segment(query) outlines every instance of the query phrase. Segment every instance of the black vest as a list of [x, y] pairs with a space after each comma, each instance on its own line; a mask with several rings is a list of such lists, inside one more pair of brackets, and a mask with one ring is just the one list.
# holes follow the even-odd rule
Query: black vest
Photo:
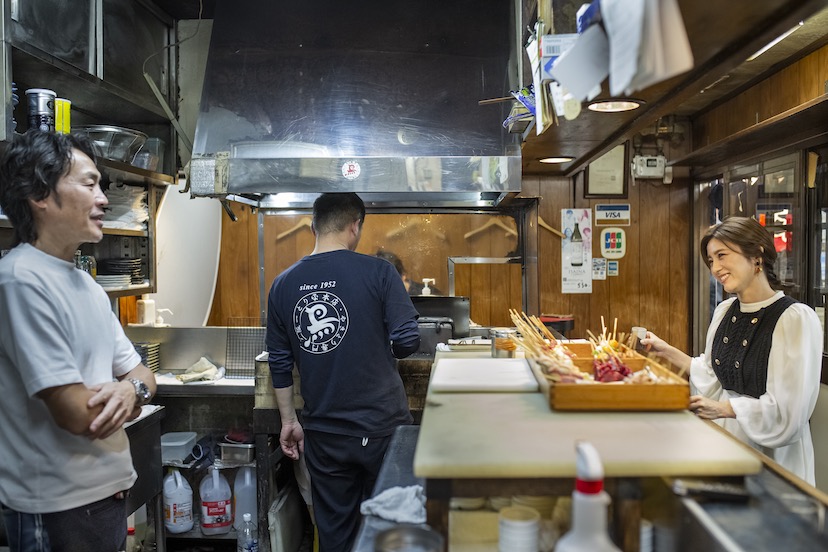
[[784, 311], [796, 301], [788, 296], [784, 296], [772, 304], [753, 313], [744, 313], [740, 311], [740, 301], [735, 300], [718, 327], [712, 346], [712, 367], [723, 388], [735, 392], [757, 398], [766, 393], [769, 355], [772, 343], [772, 335], [778, 320]]

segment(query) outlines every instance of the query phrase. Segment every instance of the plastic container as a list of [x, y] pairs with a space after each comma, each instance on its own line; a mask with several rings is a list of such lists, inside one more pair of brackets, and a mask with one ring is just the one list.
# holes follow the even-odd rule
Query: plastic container
[[182, 477], [178, 469], [172, 468], [171, 472], [166, 477], [163, 482], [164, 525], [167, 532], [176, 534], [191, 530], [194, 524], [193, 513], [193, 494], [192, 489], [186, 479]]
[[161, 435], [162, 462], [172, 462], [176, 461], [181, 462], [191, 454], [192, 449], [196, 442], [196, 432], [171, 432]]
[[421, 291], [421, 295], [428, 296], [432, 295], [432, 290], [429, 286], [429, 283], [434, 284], [436, 279], [426, 278], [423, 281], [424, 286], [422, 290]]
[[156, 322], [156, 314], [155, 301], [149, 297], [146, 293], [137, 302], [137, 311], [138, 323], [144, 325], [154, 326]]
[[211, 466], [201, 483], [199, 488], [201, 499], [201, 530], [204, 535], [226, 534], [230, 531], [233, 521], [232, 495], [230, 487], [226, 479], [215, 466]]
[[557, 542], [555, 552], [579, 552], [587, 550], [591, 552], [620, 552], [608, 535], [607, 527], [609, 496], [603, 489], [603, 467], [597, 451], [591, 443], [580, 442], [576, 444], [576, 485], [572, 497], [572, 528]]
[[257, 502], [256, 473], [253, 467], [245, 466], [239, 468], [234, 479], [233, 494], [233, 507], [235, 515], [234, 527], [237, 531], [241, 529], [244, 523], [243, 518], [244, 514], [251, 514], [253, 521], [253, 525], [257, 527]]
[[242, 517], [242, 523], [238, 529], [237, 540], [237, 552], [258, 552], [258, 542], [257, 527], [252, 521], [252, 517], [250, 513], [244, 513]]
[[29, 129], [38, 129], [44, 131], [51, 132], [55, 131], [55, 103], [56, 94], [53, 90], [38, 88], [32, 88], [25, 91], [27, 98], [27, 109]]

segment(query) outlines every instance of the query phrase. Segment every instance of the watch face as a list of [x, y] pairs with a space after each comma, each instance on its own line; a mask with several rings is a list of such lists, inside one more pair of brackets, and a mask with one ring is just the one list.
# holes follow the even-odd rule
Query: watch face
[[129, 379], [135, 387], [137, 397], [142, 404], [146, 403], [150, 400], [151, 396], [149, 389], [146, 384], [142, 381], [137, 379]]

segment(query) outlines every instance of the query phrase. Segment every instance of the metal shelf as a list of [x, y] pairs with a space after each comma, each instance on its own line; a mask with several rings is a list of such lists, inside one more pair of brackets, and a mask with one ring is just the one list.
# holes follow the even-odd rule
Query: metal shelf
[[60, 90], [61, 96], [71, 98], [73, 103], [72, 109], [110, 123], [125, 126], [140, 124], [168, 124], [169, 120], [160, 106], [151, 95], [140, 95], [132, 91], [120, 88], [36, 48], [30, 45], [18, 42], [11, 45], [13, 77], [20, 90], [41, 86], [46, 82], [52, 90]]

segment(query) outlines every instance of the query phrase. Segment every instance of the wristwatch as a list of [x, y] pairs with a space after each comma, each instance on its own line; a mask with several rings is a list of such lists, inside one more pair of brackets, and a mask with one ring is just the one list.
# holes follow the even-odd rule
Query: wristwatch
[[128, 381], [132, 383], [135, 389], [136, 399], [136, 403], [139, 407], [149, 403], [152, 395], [147, 385], [142, 381], [138, 379], [132, 378], [128, 378]]

